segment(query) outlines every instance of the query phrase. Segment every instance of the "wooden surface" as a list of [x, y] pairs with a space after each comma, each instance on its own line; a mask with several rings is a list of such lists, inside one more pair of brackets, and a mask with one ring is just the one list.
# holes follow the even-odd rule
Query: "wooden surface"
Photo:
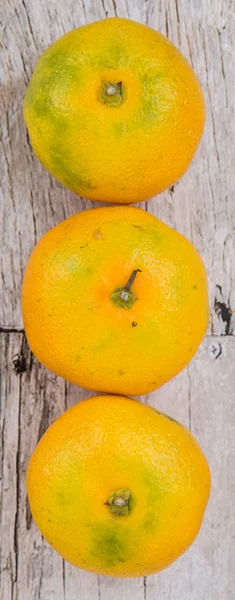
[[[1, 350], [1, 420], [0, 497], [1, 549], [0, 600], [233, 600], [235, 596], [234, 548], [235, 544], [235, 475], [235, 260], [235, 175], [234, 114], [235, 80], [234, 60], [235, 4], [230, 0], [90, 0], [2, 0], [0, 11], [2, 30], [0, 41], [1, 59], [0, 71], [1, 89], [0, 101], [1, 123], [1, 274], [0, 334]], [[202, 529], [195, 543], [185, 555], [165, 572], [145, 579], [116, 580], [83, 573], [64, 562], [43, 540], [31, 519], [25, 492], [25, 471], [30, 454], [48, 424], [66, 408], [86, 396], [86, 392], [67, 384], [41, 367], [29, 352], [23, 333], [20, 306], [20, 290], [23, 271], [33, 246], [45, 231], [64, 218], [92, 205], [63, 188], [44, 171], [31, 151], [22, 117], [22, 102], [26, 86], [38, 57], [51, 42], [73, 27], [108, 16], [115, 15], [129, 17], [148, 24], [168, 35], [191, 62], [201, 81], [207, 103], [207, 122], [202, 144], [188, 172], [175, 187], [149, 202], [147, 208], [191, 239], [203, 256], [208, 271], [211, 314], [211, 321], [208, 333], [194, 361], [173, 381], [143, 400], [169, 413], [191, 428], [208, 457], [212, 472], [212, 493]]]

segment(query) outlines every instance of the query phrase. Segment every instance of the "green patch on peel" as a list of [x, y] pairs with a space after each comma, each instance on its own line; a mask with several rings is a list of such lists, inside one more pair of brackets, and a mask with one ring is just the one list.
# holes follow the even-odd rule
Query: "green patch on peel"
[[58, 148], [61, 148], [62, 142], [60, 135], [60, 142], [58, 138], [57, 144], [54, 140], [51, 150], [52, 168], [57, 175], [60, 181], [76, 193], [80, 190], [81, 192], [87, 190], [95, 189], [96, 187], [90, 182], [88, 177], [85, 176], [84, 169], [78, 164], [79, 158], [77, 157], [76, 171], [71, 168], [71, 156], [65, 152], [62, 154], [58, 154]]
[[56, 54], [54, 53], [46, 56], [43, 55], [39, 60], [28, 87], [25, 98], [25, 106], [34, 110], [36, 116], [41, 118], [44, 116], [48, 118], [54, 119], [65, 111], [67, 107], [67, 93], [73, 88], [78, 89], [80, 83], [79, 71], [66, 54]]
[[125, 48], [122, 44], [118, 43], [113, 39], [112, 42], [108, 42], [103, 48], [102, 52], [97, 55], [93, 54], [90, 59], [90, 67], [101, 71], [110, 69], [110, 73], [112, 70], [124, 68], [128, 67], [129, 59], [128, 53]]
[[[81, 158], [75, 149], [73, 157], [68, 147], [68, 143], [74, 117], [74, 110], [78, 119], [76, 108], [70, 100], [71, 94], [81, 94], [84, 78], [82, 66], [68, 53], [50, 49], [40, 57], [27, 90], [24, 102], [24, 111], [26, 124], [33, 122], [33, 129], [29, 128], [32, 144], [39, 159], [46, 168], [64, 184], [76, 193], [83, 193], [96, 187], [90, 180], [85, 165], [81, 164]], [[40, 150], [36, 151], [39, 145]]]
[[143, 529], [145, 529], [147, 533], [149, 533], [154, 534], [156, 530], [158, 521], [154, 513], [149, 512], [148, 514], [147, 512], [145, 519], [143, 523]]
[[70, 501], [70, 499], [66, 493], [67, 492], [62, 491], [58, 491], [57, 494], [57, 500], [59, 504], [65, 505], [69, 503]]
[[[145, 62], [140, 60], [138, 67], [136, 69], [136, 64], [132, 66], [130, 62], [130, 68], [133, 69], [140, 82], [140, 92], [137, 105], [132, 114], [126, 119], [118, 120], [113, 123], [113, 130], [114, 134], [117, 139], [132, 134], [134, 135], [137, 131], [144, 131], [149, 133], [161, 124], [162, 120], [165, 119], [166, 112], [170, 112], [171, 105], [175, 103], [175, 91], [164, 76], [159, 70], [157, 66], [153, 65], [150, 69], [150, 73], [146, 73], [146, 67]], [[123, 77], [123, 85], [125, 89], [125, 77]], [[129, 93], [136, 93], [132, 89]]]
[[111, 521], [104, 525], [98, 525], [94, 529], [93, 544], [90, 551], [94, 557], [98, 557], [102, 566], [105, 567], [109, 567], [117, 564], [121, 562], [126, 562], [129, 560], [130, 556], [128, 549], [128, 539], [124, 532], [119, 530], [118, 524], [113, 523]]
[[114, 341], [116, 336], [115, 335], [114, 333], [110, 331], [111, 332], [106, 332], [105, 334], [98, 342], [98, 339], [96, 343], [93, 347], [92, 350], [97, 353], [98, 352], [104, 348], [106, 348], [108, 345], [109, 344]]
[[113, 131], [117, 139], [123, 136], [127, 131], [127, 125], [125, 121], [118, 120], [118, 121], [113, 123]]

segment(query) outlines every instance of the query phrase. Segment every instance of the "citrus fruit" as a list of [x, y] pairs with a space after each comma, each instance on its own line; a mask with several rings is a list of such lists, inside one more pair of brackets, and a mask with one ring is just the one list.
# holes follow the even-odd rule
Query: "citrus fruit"
[[190, 360], [196, 351], [206, 331], [208, 320], [208, 308], [207, 285], [205, 269], [199, 254], [188, 240], [155, 217], [138, 208], [122, 206], [93, 209], [74, 215], [49, 231], [41, 240], [33, 251], [25, 271], [22, 292], [22, 302], [24, 325], [29, 344], [36, 357], [48, 368], [71, 382], [90, 389], [132, 395], [148, 393], [160, 386], [179, 372]]
[[195, 153], [203, 131], [205, 116], [204, 100], [198, 80], [191, 67], [176, 47], [161, 34], [145, 26], [127, 19], [111, 18], [81, 27], [70, 32], [51, 45], [39, 59], [26, 93], [24, 104], [24, 116], [34, 151], [45, 168], [72, 191], [89, 199], [119, 203], [131, 203], [141, 201], [159, 193], [177, 180], [187, 169]]
[[27, 489], [33, 518], [48, 543], [67, 560], [78, 567], [92, 572], [119, 577], [135, 577], [151, 574], [165, 568], [187, 549], [198, 533], [210, 492], [210, 473], [206, 458], [191, 433], [179, 423], [147, 406], [130, 399], [118, 396], [101, 396], [83, 401], [66, 412], [52, 424], [41, 439], [30, 460], [27, 472]]

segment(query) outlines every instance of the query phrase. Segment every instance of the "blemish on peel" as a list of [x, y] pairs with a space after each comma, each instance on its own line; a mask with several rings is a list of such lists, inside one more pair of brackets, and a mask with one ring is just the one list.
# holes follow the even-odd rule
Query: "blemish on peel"
[[98, 556], [103, 566], [110, 566], [114, 565], [118, 562], [126, 562], [128, 559], [128, 555], [126, 545], [126, 538], [119, 534], [115, 527], [108, 525], [106, 526], [97, 526], [95, 533], [95, 537], [92, 552], [93, 556]]
[[100, 228], [99, 228], [93, 232], [93, 238], [96, 239], [103, 239], [103, 238]]
[[138, 225], [132, 225], [133, 227], [139, 229], [143, 231], [144, 231], [146, 230], [142, 227]]
[[158, 521], [153, 513], [150, 513], [146, 515], [146, 518], [144, 522], [143, 523], [143, 528], [148, 532], [154, 533], [154, 532], [156, 528], [156, 521]]

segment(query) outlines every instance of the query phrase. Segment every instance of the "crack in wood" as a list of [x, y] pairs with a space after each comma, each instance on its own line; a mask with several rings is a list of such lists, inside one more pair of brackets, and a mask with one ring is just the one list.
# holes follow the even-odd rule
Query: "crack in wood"
[[22, 399], [22, 381], [20, 375], [19, 395], [18, 418], [18, 439], [16, 457], [16, 508], [14, 524], [14, 542], [15, 564], [15, 571], [14, 584], [16, 584], [18, 579], [19, 552], [18, 544], [19, 526], [19, 522], [20, 518], [19, 514], [20, 506], [20, 483], [21, 471], [20, 467], [21, 447], [21, 421]]
[[[0, 327], [0, 335], [2, 334], [7, 336], [10, 334], [18, 334], [25, 335], [25, 333], [24, 329], [10, 328], [4, 328]], [[214, 332], [208, 333], [204, 336], [205, 338], [222, 337], [226, 337], [226, 335], [230, 335], [228, 336], [234, 335], [235, 337], [235, 332], [233, 331], [231, 331], [231, 332], [227, 334], [221, 333], [216, 333]], [[31, 351], [30, 353], [31, 359], [29, 360], [33, 361], [35, 357], [34, 356]], [[36, 358], [35, 360], [38, 362]]]
[[[227, 108], [229, 104], [228, 100], [228, 96], [226, 83], [225, 68], [223, 56], [222, 44], [221, 39], [221, 32], [217, 29], [218, 34], [219, 38], [220, 55], [221, 65], [221, 69], [224, 82], [225, 95], [226, 99], [226, 106]], [[224, 27], [223, 28], [224, 30]]]
[[233, 335], [233, 331], [231, 327], [232, 315], [233, 314], [230, 305], [225, 303], [222, 299], [222, 288], [220, 285], [216, 285], [216, 290], [217, 290], [214, 302], [214, 309], [217, 316], [222, 320], [225, 325], [225, 335], [230, 336], [228, 335]]
[[32, 515], [29, 503], [28, 496], [26, 496], [26, 527], [27, 531], [29, 531], [31, 527], [32, 521]]
[[43, 399], [42, 397], [43, 403], [43, 407], [41, 415], [41, 418], [39, 423], [38, 436], [37, 442], [39, 442], [39, 441], [47, 429], [49, 425], [49, 420], [50, 412], [47, 400], [47, 396], [46, 387], [45, 385], [43, 388]]
[[147, 600], [147, 577], [145, 577], [147, 576], [143, 577], [143, 584], [144, 596], [144, 600]]
[[[41, 593], [43, 578], [43, 555], [42, 553], [41, 560], [40, 571], [38, 587], [38, 600], [44, 600], [46, 599], [41, 597]], [[42, 548], [44, 545], [44, 540], [42, 535], [41, 538]]]
[[114, 13], [116, 17], [118, 17], [117, 8], [116, 1], [114, 0], [112, 0], [113, 7], [114, 9]]
[[192, 386], [191, 381], [189, 368], [187, 366], [188, 384], [189, 384], [188, 387], [188, 427], [191, 432], [192, 426], [192, 415], [191, 398], [191, 388]]
[[166, 36], [169, 37], [169, 32], [168, 17], [168, 13], [166, 9], [165, 11], [165, 24]]
[[64, 382], [64, 396], [65, 410], [69, 409], [68, 408], [68, 383], [65, 379]]
[[218, 164], [218, 168], [220, 168], [220, 158], [219, 153], [216, 136], [216, 129], [214, 116], [213, 107], [213, 103], [211, 95], [210, 84], [209, 86], [208, 76], [209, 72], [208, 65], [207, 54], [205, 42], [203, 35], [202, 36], [203, 43], [203, 47], [205, 62], [206, 70], [207, 78], [206, 76], [207, 88], [208, 94], [210, 102], [210, 111], [212, 123], [212, 130], [214, 141], [217, 159]]
[[34, 35], [34, 31], [33, 27], [31, 23], [30, 17], [26, 6], [25, 0], [21, 0], [25, 11], [26, 18], [28, 22], [29, 29], [31, 34], [34, 45], [36, 50], [38, 50], [37, 45], [36, 39]]
[[178, 1], [179, 0], [175, 0], [175, 4], [176, 12], [178, 26], [180, 23], [179, 12]]
[[108, 18], [108, 11], [106, 9], [104, 0], [101, 0], [102, 5], [104, 13], [106, 18]]
[[0, 328], [0, 333], [7, 334], [15, 333], [19, 333], [24, 334], [24, 329], [1, 327]]
[[63, 558], [62, 561], [62, 572], [63, 588], [63, 600], [66, 600], [66, 587], [65, 570], [65, 562]]
[[13, 356], [13, 365], [16, 375], [19, 375], [23, 373], [27, 370], [26, 362], [24, 354], [22, 354], [22, 351]]
[[85, 21], [87, 21], [86, 11], [85, 4], [85, 0], [81, 0], [82, 5], [84, 13]]

